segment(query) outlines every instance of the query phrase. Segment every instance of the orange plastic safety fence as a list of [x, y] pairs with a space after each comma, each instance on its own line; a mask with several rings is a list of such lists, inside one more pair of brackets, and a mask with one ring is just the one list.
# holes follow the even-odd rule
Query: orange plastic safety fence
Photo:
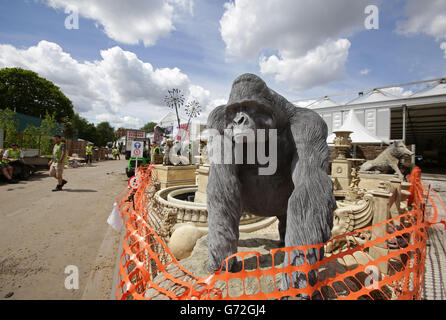
[[[421, 180], [421, 171], [419, 167], [415, 167], [408, 179], [412, 186], [410, 190], [411, 194], [409, 197], [409, 204], [413, 204], [415, 208], [421, 209], [425, 209], [426, 213], [425, 219], [428, 226], [432, 226], [437, 224], [441, 224], [446, 227], [446, 208], [437, 193], [427, 184]], [[415, 201], [416, 198], [419, 201]]]
[[[140, 185], [136, 191], [125, 190], [118, 199], [119, 207], [126, 225], [126, 234], [124, 238], [120, 264], [117, 295], [118, 299], [254, 299], [292, 299], [297, 298], [326, 299], [367, 299], [374, 300], [419, 299], [423, 281], [426, 252], [426, 227], [438, 222], [438, 205], [445, 207], [433, 190], [422, 185], [420, 174], [414, 171], [409, 179], [413, 185], [412, 190], [412, 211], [381, 223], [334, 238], [324, 244], [271, 250], [269, 254], [261, 254], [257, 252], [242, 252], [227, 258], [224, 262], [221, 270], [204, 278], [198, 277], [186, 270], [173, 256], [163, 241], [150, 226], [148, 219], [148, 203], [147, 190], [151, 182], [151, 168], [143, 168], [140, 172]], [[285, 255], [289, 258], [291, 253], [305, 256], [305, 264], [298, 266], [285, 264]], [[324, 259], [312, 264], [306, 258], [310, 251], [320, 250], [325, 249]], [[282, 277], [303, 279], [298, 288], [281, 286]], [[224, 271], [231, 258], [237, 260], [238, 272], [232, 273]], [[314, 275], [310, 280], [309, 274]]]

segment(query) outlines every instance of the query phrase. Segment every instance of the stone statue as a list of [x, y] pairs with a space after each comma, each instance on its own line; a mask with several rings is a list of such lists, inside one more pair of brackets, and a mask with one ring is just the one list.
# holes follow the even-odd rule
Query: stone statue
[[[221, 135], [231, 132], [232, 138], [225, 140], [225, 148], [229, 144], [235, 151], [240, 149], [236, 142], [249, 147], [244, 135], [254, 132], [255, 143], [265, 150], [276, 143], [276, 171], [268, 175], [259, 175], [259, 168], [266, 165], [257, 159], [254, 165], [243, 160], [243, 164], [224, 164], [213, 158], [216, 146], [211, 140], [215, 139], [210, 136], [208, 145], [211, 162], [209, 181], [207, 188], [207, 201], [209, 232], [209, 267], [211, 271], [219, 270], [224, 259], [237, 252], [237, 246], [239, 235], [239, 222], [243, 211], [260, 216], [277, 216], [279, 220], [279, 232], [282, 245], [289, 247], [324, 243], [330, 239], [336, 202], [333, 193], [333, 184], [327, 173], [329, 157], [329, 149], [326, 141], [328, 131], [326, 123], [317, 113], [311, 110], [297, 107], [268, 87], [262, 79], [252, 74], [244, 74], [234, 81], [228, 103], [213, 110], [208, 118], [208, 127]], [[306, 275], [294, 273], [291, 278], [283, 277], [281, 286], [284, 291], [291, 286], [301, 288], [308, 284]], [[292, 251], [290, 259], [286, 259], [285, 264], [300, 265], [306, 261], [302, 253]], [[323, 258], [323, 251], [308, 249], [307, 254], [307, 262], [312, 264]], [[307, 275], [311, 285], [317, 281], [317, 272], [311, 272]], [[260, 137], [259, 129], [267, 133]], [[229, 270], [233, 265], [233, 258], [229, 263]], [[276, 132], [276, 136], [271, 139], [271, 132]]]
[[164, 152], [163, 161], [163, 165], [171, 165], [171, 163], [169, 157], [170, 150], [173, 145], [173, 140], [171, 139], [167, 139], [166, 142]]
[[352, 174], [351, 172], [352, 178], [349, 188], [350, 187], [352, 189], [358, 188], [359, 187], [360, 179], [358, 175], [357, 169], [356, 168], [352, 168]]
[[402, 141], [395, 141], [375, 159], [365, 162], [361, 167], [361, 171], [367, 171], [378, 170], [382, 172], [389, 170], [393, 170], [398, 175], [400, 179], [403, 179], [404, 177], [400, 170], [398, 166], [401, 159], [405, 156], [412, 156], [413, 154], [405, 145]]
[[200, 138], [200, 164], [205, 165], [209, 165], [209, 158], [207, 146], [207, 140], [206, 138], [202, 138], [201, 140]]

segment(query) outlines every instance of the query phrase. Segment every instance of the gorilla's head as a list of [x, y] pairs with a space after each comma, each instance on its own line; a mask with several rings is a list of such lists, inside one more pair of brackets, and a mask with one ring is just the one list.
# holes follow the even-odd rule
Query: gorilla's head
[[285, 111], [280, 109], [283, 103], [271, 89], [269, 89], [263, 80], [257, 76], [252, 74], [244, 74], [236, 79], [233, 84], [229, 100], [226, 106], [226, 128], [232, 130], [234, 137], [247, 134], [253, 130], [264, 129], [280, 129], [284, 127], [287, 120]]

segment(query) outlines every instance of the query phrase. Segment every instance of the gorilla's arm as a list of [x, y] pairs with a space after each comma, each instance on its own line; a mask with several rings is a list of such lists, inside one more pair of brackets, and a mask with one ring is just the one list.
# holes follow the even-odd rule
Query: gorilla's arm
[[[315, 113], [311, 110], [296, 108], [292, 112], [290, 129], [296, 146], [296, 151], [291, 168], [294, 190], [288, 202], [286, 235], [285, 242], [287, 247], [325, 243], [330, 239], [333, 222], [333, 212], [337, 206], [333, 193], [333, 184], [327, 173], [329, 154], [328, 146], [326, 142], [327, 136], [327, 127], [324, 121]], [[297, 266], [305, 263], [305, 257], [294, 250], [291, 254], [291, 264]], [[307, 263], [313, 264], [323, 256], [323, 252], [318, 253], [316, 249], [307, 253]], [[293, 275], [293, 286], [300, 288], [305, 286], [306, 279]], [[309, 274], [310, 285], [317, 279], [317, 274]], [[285, 289], [289, 288], [289, 283], [285, 280]]]
[[[237, 171], [237, 166], [233, 165], [213, 164], [212, 163], [207, 188], [207, 202], [209, 231], [208, 235], [209, 259], [209, 268], [211, 272], [219, 270], [224, 259], [237, 252], [237, 246], [239, 235], [239, 223], [242, 211], [241, 194], [242, 196], [241, 185]], [[213, 110], [208, 118], [207, 127], [218, 131], [222, 135], [225, 128], [225, 106], [220, 106]], [[213, 152], [209, 148], [207, 152]]]
[[[219, 270], [221, 266], [222, 261], [231, 255], [237, 253], [237, 247], [239, 236], [239, 223], [242, 212], [241, 195], [241, 185], [237, 174], [235, 165], [213, 165], [210, 170], [209, 181], [207, 188], [207, 200], [209, 232], [208, 236], [209, 250], [209, 268], [211, 272]], [[229, 271], [233, 267], [230, 264]]]

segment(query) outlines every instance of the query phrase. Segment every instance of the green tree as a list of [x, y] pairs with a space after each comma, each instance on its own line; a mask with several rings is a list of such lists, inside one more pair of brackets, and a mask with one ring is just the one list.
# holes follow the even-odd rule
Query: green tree
[[20, 139], [18, 133], [18, 129], [17, 131], [18, 125], [17, 120], [14, 119], [14, 116], [15, 112], [11, 111], [11, 110], [7, 108], [3, 110], [0, 110], [0, 130], [5, 130], [6, 136], [5, 135], [5, 140], [6, 146], [10, 146], [11, 144], [16, 143], [18, 144]]
[[146, 125], [141, 128], [141, 130], [143, 130], [147, 132], [147, 133], [151, 133], [154, 132], [154, 129], [157, 124], [158, 123], [152, 122], [148, 122]]
[[64, 127], [64, 134], [63, 134], [65, 138], [70, 139], [74, 138], [75, 134], [75, 129], [73, 125], [73, 121], [68, 117], [64, 117], [62, 120], [62, 123]]
[[0, 70], [0, 109], [8, 108], [16, 112], [37, 117], [42, 117], [48, 114], [54, 114], [56, 121], [61, 122], [64, 117], [72, 117], [74, 114], [72, 102], [60, 91], [60, 89], [51, 82], [38, 76], [35, 72], [18, 68], [4, 68]]
[[125, 136], [126, 132], [126, 129], [123, 127], [119, 127], [116, 131], [116, 135], [117, 139], [121, 138], [121, 137]]
[[71, 120], [72, 127], [74, 132], [78, 137], [79, 138], [87, 141], [96, 142], [98, 138], [97, 130], [94, 124], [90, 123], [84, 118], [80, 116], [76, 113]]
[[107, 122], [101, 122], [96, 126], [98, 137], [96, 141], [96, 145], [103, 147], [107, 145], [108, 142], [112, 142], [116, 141], [116, 138], [114, 128]]
[[56, 134], [63, 135], [62, 129], [59, 125], [55, 118], [55, 115], [46, 114], [45, 118], [42, 121], [40, 128], [40, 132], [42, 136], [41, 141], [41, 149], [44, 154], [52, 154], [54, 144], [53, 137]]
[[39, 148], [39, 140], [40, 142], [40, 149], [43, 154], [51, 154], [54, 145], [53, 136], [56, 134], [63, 135], [62, 128], [56, 120], [54, 115], [46, 114], [40, 126], [38, 127], [32, 125], [28, 125], [25, 129], [23, 133], [24, 137], [23, 142], [23, 147], [28, 148]]
[[40, 148], [39, 141], [40, 143], [41, 136], [41, 132], [40, 127], [39, 127], [32, 125], [27, 125], [27, 126], [23, 132], [23, 143], [21, 147], [24, 148], [36, 149]]

